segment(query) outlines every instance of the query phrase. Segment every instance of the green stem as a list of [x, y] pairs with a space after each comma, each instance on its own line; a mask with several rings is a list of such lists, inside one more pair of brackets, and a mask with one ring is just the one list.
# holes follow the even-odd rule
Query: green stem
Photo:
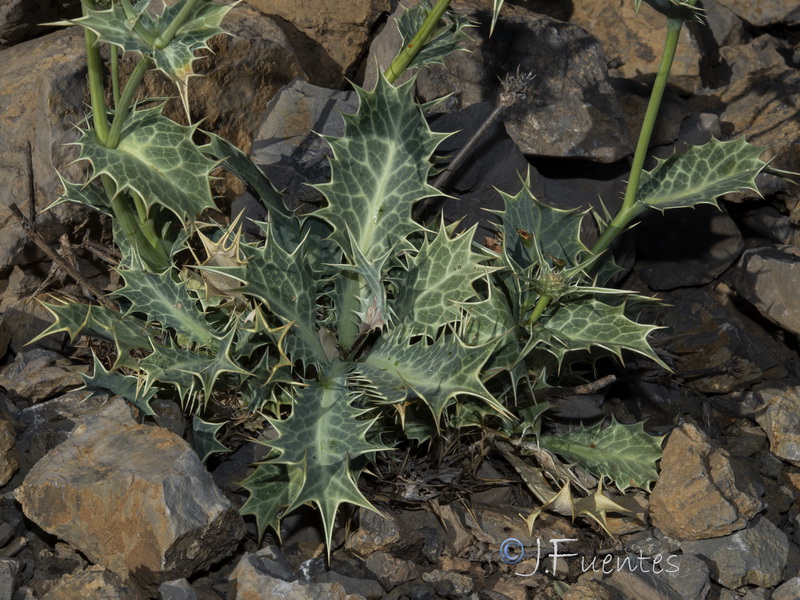
[[631, 207], [635, 201], [644, 164], [650, 145], [653, 132], [675, 54], [683, 22], [682, 20], [667, 19], [667, 32], [661, 61], [653, 87], [638, 140], [622, 207], [622, 212]]
[[176, 34], [178, 30], [186, 21], [190, 17], [192, 12], [197, 4], [199, 0], [188, 0], [181, 9], [167, 28], [154, 42], [154, 47], [158, 49], [163, 49], [173, 38]]
[[[86, 46], [89, 86], [93, 121], [95, 128], [95, 134], [100, 144], [105, 145], [109, 135], [109, 130], [104, 93], [102, 70], [102, 63], [96, 35], [88, 29], [84, 29]], [[95, 10], [94, 0], [84, 0], [84, 7]]]
[[451, 0], [440, 0], [428, 15], [422, 25], [413, 38], [403, 50], [395, 58], [384, 74], [389, 83], [393, 83], [408, 67], [424, 46], [426, 42], [437, 26], [439, 21], [450, 5]]
[[120, 96], [119, 69], [119, 50], [114, 46], [110, 46], [111, 56], [111, 72], [112, 90], [113, 104], [115, 108], [119, 106]]
[[614, 240], [630, 223], [635, 218], [645, 210], [647, 206], [641, 206], [636, 203], [636, 199], [644, 164], [650, 145], [653, 132], [680, 36], [683, 20], [679, 19], [667, 18], [667, 32], [662, 57], [647, 108], [637, 144], [622, 207], [618, 213], [591, 249], [592, 254], [598, 255], [606, 250]]
[[527, 321], [530, 326], [535, 325], [542, 315], [549, 304], [551, 300], [550, 296], [542, 295], [539, 299], [533, 311]]
[[108, 139], [108, 146], [114, 148], [118, 145], [120, 140], [122, 129], [128, 117], [135, 93], [143, 78], [147, 72], [151, 65], [151, 60], [147, 56], [142, 56], [127, 81], [117, 106]]

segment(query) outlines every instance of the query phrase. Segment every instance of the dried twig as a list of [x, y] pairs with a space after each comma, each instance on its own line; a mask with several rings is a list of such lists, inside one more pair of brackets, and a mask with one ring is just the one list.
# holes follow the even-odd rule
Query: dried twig
[[114, 310], [119, 310], [114, 303], [107, 299], [103, 292], [99, 290], [92, 284], [75, 268], [66, 261], [50, 248], [42, 236], [35, 230], [33, 225], [23, 214], [16, 204], [12, 203], [10, 206], [11, 212], [20, 223], [33, 242], [55, 263], [62, 269], [80, 285], [84, 287], [100, 304]]
[[552, 397], [563, 397], [575, 395], [579, 395], [592, 394], [614, 383], [617, 379], [615, 375], [607, 375], [595, 381], [590, 382], [572, 387], [558, 387], [541, 389], [535, 391], [535, 396], [536, 400], [540, 400]]

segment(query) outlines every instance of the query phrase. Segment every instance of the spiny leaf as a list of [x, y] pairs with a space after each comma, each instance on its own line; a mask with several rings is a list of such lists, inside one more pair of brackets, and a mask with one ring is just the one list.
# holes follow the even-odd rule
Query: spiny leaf
[[81, 334], [114, 343], [118, 352], [114, 367], [126, 362], [131, 351], [139, 349], [150, 349], [152, 341], [152, 333], [148, 330], [146, 322], [132, 316], [124, 317], [121, 313], [102, 306], [78, 304], [69, 304], [61, 300], [58, 304], [41, 303], [55, 318], [55, 322], [31, 342], [59, 332], [66, 332], [73, 341]]
[[338, 507], [345, 502], [375, 510], [359, 490], [350, 463], [357, 457], [388, 449], [368, 441], [366, 434], [375, 421], [361, 418], [366, 411], [353, 406], [354, 397], [347, 387], [342, 364], [335, 364], [330, 374], [324, 374], [318, 385], [312, 385], [302, 389], [293, 403], [292, 415], [284, 421], [269, 420], [280, 436], [269, 444], [281, 454], [270, 463], [291, 465], [303, 469], [303, 482], [287, 509], [288, 513], [306, 503], [313, 503], [319, 508], [323, 522], [328, 550], [330, 552], [333, 526]]
[[511, 415], [489, 392], [481, 381], [481, 370], [491, 355], [495, 346], [491, 343], [475, 347], [466, 345], [456, 334], [442, 335], [431, 345], [422, 340], [409, 345], [407, 332], [399, 328], [390, 337], [384, 338], [366, 358], [354, 368], [367, 393], [390, 403], [398, 403], [416, 395], [426, 404], [431, 411], [438, 426], [443, 411], [454, 397], [461, 394], [477, 397], [482, 400], [498, 414], [505, 416]]
[[[492, 35], [497, 21], [499, 17], [500, 11], [504, 3], [504, 0], [493, 0], [493, 5], [492, 18], [490, 28], [490, 36]], [[642, 0], [637, 0], [638, 3]]]
[[266, 463], [261, 463], [256, 466], [256, 470], [238, 485], [249, 491], [249, 497], [240, 510], [241, 515], [251, 515], [255, 517], [259, 538], [259, 544], [267, 527], [271, 527], [280, 538], [280, 515], [282, 511], [298, 493], [304, 481], [303, 469], [297, 465]]
[[218, 164], [204, 156], [191, 139], [196, 128], [180, 125], [161, 115], [162, 106], [133, 112], [123, 127], [119, 144], [116, 148], [108, 148], [98, 143], [93, 131], [86, 129], [77, 144], [82, 148], [79, 159], [91, 161], [94, 179], [105, 173], [115, 181], [119, 192], [131, 191], [140, 195], [149, 208], [156, 204], [161, 205], [178, 216], [183, 221], [196, 218], [206, 209], [215, 208], [210, 188], [209, 175]]
[[269, 221], [273, 226], [270, 230], [281, 245], [289, 249], [295, 248], [301, 241], [300, 221], [286, 208], [282, 198], [260, 168], [254, 163], [250, 157], [227, 140], [210, 132], [202, 131], [210, 140], [208, 144], [199, 148], [204, 152], [223, 162], [224, 167], [243, 181], [256, 193], [269, 214]]
[[412, 207], [416, 202], [439, 193], [427, 180], [431, 167], [430, 159], [436, 147], [448, 135], [432, 132], [423, 116], [419, 106], [410, 99], [413, 80], [395, 88], [380, 74], [375, 91], [371, 92], [356, 88], [361, 103], [355, 115], [344, 115], [345, 135], [340, 138], [326, 138], [333, 150], [331, 182], [315, 186], [325, 195], [328, 205], [312, 214], [325, 220], [334, 228], [331, 237], [352, 261], [351, 238], [369, 260], [374, 260], [396, 245], [400, 250], [408, 245], [403, 242], [408, 236], [422, 229], [411, 217]]
[[[407, 68], [419, 68], [432, 64], [442, 64], [445, 57], [455, 51], [464, 50], [460, 45], [461, 41], [469, 38], [464, 29], [474, 26], [468, 18], [452, 10], [448, 10], [440, 21], [439, 26], [424, 43], [422, 50], [417, 54]], [[398, 30], [401, 37], [401, 49], [408, 46], [432, 10], [431, 0], [421, 0], [419, 4], [410, 8], [405, 8], [403, 13], [397, 21]]]
[[666, 369], [669, 369], [658, 357], [650, 345], [647, 338], [650, 333], [659, 327], [651, 325], [640, 324], [625, 316], [625, 303], [614, 306], [600, 302], [591, 297], [587, 298], [575, 298], [558, 308], [555, 313], [540, 324], [533, 327], [532, 339], [539, 338], [546, 342], [548, 350], [561, 362], [567, 353], [576, 350], [588, 350], [594, 347], [604, 348], [621, 358], [621, 350], [630, 350], [646, 356]]
[[138, 408], [144, 415], [155, 416], [155, 412], [151, 409], [150, 402], [159, 388], [152, 387], [148, 390], [144, 390], [138, 377], [123, 375], [106, 369], [93, 352], [93, 372], [91, 376], [82, 374], [85, 386], [90, 389], [101, 389], [120, 396]]
[[146, 373], [145, 387], [146, 391], [156, 381], [174, 385], [186, 409], [191, 412], [194, 408], [194, 398], [197, 391], [202, 391], [206, 402], [218, 378], [224, 373], [249, 374], [230, 357], [231, 346], [236, 336], [236, 328], [232, 327], [230, 332], [218, 342], [218, 346], [213, 354], [200, 353], [176, 346], [171, 340], [167, 345], [153, 345], [153, 352], [139, 362], [139, 368]]
[[642, 422], [624, 426], [613, 420], [610, 426], [603, 428], [601, 422], [589, 428], [582, 428], [571, 433], [541, 436], [540, 441], [541, 446], [564, 457], [569, 460], [577, 463], [599, 478], [609, 477], [620, 490], [624, 491], [629, 487], [636, 487], [648, 491], [657, 478], [656, 462], [661, 458], [661, 446], [664, 436], [651, 436], [644, 431]]
[[539, 257], [543, 257], [552, 268], [554, 263], [568, 268], [577, 266], [588, 251], [580, 239], [581, 224], [585, 213], [569, 210], [558, 209], [538, 201], [530, 190], [530, 173], [528, 173], [519, 194], [512, 196], [501, 192], [505, 207], [504, 211], [489, 211], [500, 215], [503, 236], [504, 252], [520, 267], [525, 268], [539, 263]]
[[409, 260], [408, 270], [396, 300], [392, 305], [395, 313], [410, 334], [423, 334], [433, 336], [439, 328], [460, 318], [463, 304], [477, 298], [473, 283], [496, 269], [483, 265], [484, 257], [472, 251], [472, 241], [477, 225], [465, 233], [450, 238], [442, 222], [436, 236], [431, 240], [426, 240], [418, 254]]
[[217, 435], [220, 429], [224, 427], [225, 423], [213, 423], [205, 421], [194, 415], [192, 421], [192, 445], [204, 465], [210, 455], [217, 453], [227, 453], [231, 451], [217, 439]]
[[[100, 42], [108, 43], [120, 48], [125, 52], [134, 52], [151, 58], [157, 69], [165, 73], [177, 86], [188, 115], [189, 113], [187, 91], [188, 79], [194, 75], [192, 65], [197, 50], [208, 49], [207, 41], [215, 35], [226, 32], [220, 27], [222, 20], [233, 5], [225, 5], [207, 0], [201, 0], [194, 5], [188, 14], [183, 10], [187, 2], [178, 2], [164, 8], [163, 13], [157, 17], [150, 16], [147, 12], [149, 1], [139, 3], [127, 13], [122, 3], [115, 3], [107, 10], [94, 10], [84, 6], [84, 16], [78, 19], [56, 23], [54, 25], [79, 25], [94, 32]], [[182, 11], [184, 20], [169, 43], [161, 38]]]
[[145, 314], [148, 321], [157, 322], [164, 328], [173, 328], [178, 334], [206, 347], [210, 347], [218, 343], [219, 337], [197, 308], [195, 299], [190, 296], [186, 288], [186, 284], [177, 282], [173, 279], [172, 270], [168, 269], [161, 273], [153, 273], [148, 271], [141, 265], [120, 272], [125, 282], [124, 286], [112, 294], [126, 298], [131, 304], [131, 311]]
[[112, 216], [109, 200], [100, 187], [91, 183], [77, 184], [69, 182], [57, 173], [64, 188], [64, 193], [44, 210], [48, 210], [63, 203], [72, 202], [85, 205], [90, 207], [109, 216]]
[[307, 365], [327, 363], [326, 355], [318, 336], [316, 320], [317, 277], [310, 267], [306, 258], [308, 244], [303, 243], [290, 253], [283, 249], [271, 235], [259, 248], [246, 247], [246, 264], [239, 267], [202, 266], [197, 269], [223, 274], [239, 280], [244, 284], [238, 291], [244, 294], [257, 297], [265, 303], [267, 308], [286, 323], [293, 323], [285, 341], [287, 352], [294, 360], [301, 360]]
[[709, 204], [717, 206], [717, 198], [722, 195], [747, 189], [757, 191], [755, 177], [769, 165], [758, 157], [766, 150], [747, 143], [743, 137], [732, 141], [713, 140], [701, 146], [694, 146], [681, 155], [674, 154], [665, 160], [659, 160], [654, 170], [643, 172], [636, 200], [644, 205], [663, 211], [671, 208], [690, 207], [700, 204]]

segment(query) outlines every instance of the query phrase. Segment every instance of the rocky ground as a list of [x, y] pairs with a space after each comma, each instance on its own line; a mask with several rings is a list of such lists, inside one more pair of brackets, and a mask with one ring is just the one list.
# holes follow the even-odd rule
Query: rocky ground
[[[71, 165], [76, 129], [88, 99], [82, 32], [39, 27], [35, 24], [76, 15], [78, 1], [38, 2], [8, 0], [0, 9], [0, 481], [0, 600], [140, 599], [191, 600], [299, 598], [656, 599], [800, 599], [800, 325], [799, 187], [774, 177], [761, 178], [762, 199], [750, 194], [727, 196], [722, 208], [649, 216], [616, 250], [630, 270], [620, 285], [658, 296], [665, 302], [645, 317], [663, 326], [655, 341], [673, 374], [637, 360], [603, 367], [617, 382], [595, 394], [570, 397], [561, 415], [584, 420], [604, 413], [626, 423], [644, 420], [650, 433], [667, 434], [659, 481], [650, 496], [638, 495], [641, 520], [607, 518], [612, 537], [587, 520], [542, 515], [531, 536], [523, 520], [536, 504], [523, 481], [533, 462], [511, 460], [489, 440], [461, 440], [364, 478], [364, 490], [383, 514], [359, 511], [343, 514], [329, 566], [313, 512], [289, 517], [281, 540], [256, 541], [254, 524], [237, 516], [245, 497], [236, 485], [261, 456], [258, 444], [246, 443], [205, 469], [183, 438], [188, 426], [177, 404], [158, 400], [156, 422], [142, 424], [122, 400], [75, 391], [91, 367], [89, 341], [72, 345], [61, 335], [26, 345], [49, 321], [36, 299], [50, 293], [85, 298], [87, 294], [47, 258], [9, 211], [13, 203], [35, 222], [36, 234], [101, 290], [115, 288], [107, 225], [72, 205], [39, 214], [61, 191], [55, 168], [77, 181], [82, 165]], [[520, 68], [537, 75], [527, 99], [491, 129], [449, 185], [459, 202], [443, 206], [449, 218], [481, 219], [479, 207], [498, 207], [496, 188], [515, 194], [521, 173], [529, 167], [537, 197], [562, 207], [594, 205], [600, 195], [612, 210], [620, 193], [662, 42], [663, 24], [647, 6], [634, 18], [632, 0], [533, 0], [507, 3], [491, 41], [485, 24], [472, 31], [471, 53], [460, 53], [419, 76], [416, 87], [422, 101], [453, 93], [431, 117], [432, 128], [460, 132], [446, 143], [456, 149], [492, 110], [500, 76]], [[296, 204], [317, 201], [305, 183], [326, 178], [325, 144], [308, 132], [341, 133], [340, 111], [354, 111], [355, 100], [344, 79], [369, 83], [395, 47], [386, 16], [397, 8], [394, 1], [249, 0], [230, 13], [226, 27], [237, 35], [217, 39], [191, 88], [193, 116], [250, 152]], [[770, 149], [779, 168], [800, 171], [800, 11], [795, 0], [703, 0], [710, 27], [684, 30], [653, 151], [661, 157], [690, 143], [741, 136]], [[501, 560], [501, 545], [511, 537], [520, 541], [531, 555], [515, 566]], [[233, 182], [224, 189], [227, 201], [257, 218], [257, 209]], [[462, 0], [453, 5], [487, 24], [489, 0]], [[146, 81], [151, 97], [173, 93], [155, 74]]]

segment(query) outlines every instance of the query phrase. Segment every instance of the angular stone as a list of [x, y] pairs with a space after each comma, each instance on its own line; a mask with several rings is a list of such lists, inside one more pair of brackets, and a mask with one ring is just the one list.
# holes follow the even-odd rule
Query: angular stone
[[158, 588], [158, 592], [161, 600], [200, 600], [200, 598], [195, 590], [185, 578], [163, 582]]
[[94, 566], [80, 572], [65, 576], [40, 599], [43, 600], [58, 600], [88, 598], [101, 598], [105, 600], [143, 600], [147, 597], [135, 588], [125, 584], [119, 575], [103, 568], [98, 566]]
[[709, 567], [703, 559], [691, 554], [673, 555], [667, 559], [669, 564], [675, 564], [677, 568], [673, 569], [668, 567], [664, 569], [663, 576], [666, 582], [685, 600], [704, 600], [711, 589]]
[[789, 542], [786, 534], [764, 517], [757, 515], [751, 526], [727, 536], [697, 541], [686, 541], [681, 544], [682, 551], [709, 558], [713, 579], [728, 588], [733, 589], [746, 585], [769, 587], [777, 585], [783, 578], [783, 571], [788, 559], [789, 551]]
[[777, 388], [771, 387], [757, 391], [764, 404], [756, 411], [756, 420], [766, 433], [770, 443], [770, 451], [775, 455], [795, 465], [800, 467], [800, 387], [796, 386], [781, 387]]
[[[537, 76], [528, 89], [527, 98], [505, 113], [502, 118], [508, 133], [523, 153], [540, 156], [582, 158], [604, 163], [613, 162], [633, 152], [632, 140], [615, 92], [609, 81], [605, 56], [599, 42], [580, 27], [552, 19], [506, 3], [490, 40], [489, 35], [490, 10], [487, 4], [474, 0], [461, 0], [453, 3], [454, 8], [481, 24], [470, 32], [471, 40], [465, 43], [468, 52], [456, 52], [444, 59], [444, 65], [434, 65], [419, 71], [416, 82], [417, 93], [421, 100], [430, 101], [460, 90], [434, 110], [445, 112], [461, 109], [495, 97], [500, 91], [499, 78], [517, 71], [532, 72]], [[385, 70], [396, 51], [396, 44], [382, 44], [369, 59], [364, 87], [371, 90], [375, 76], [374, 64]], [[390, 26], [380, 35], [394, 35]]]
[[385, 552], [376, 552], [369, 555], [365, 563], [365, 567], [381, 584], [387, 592], [407, 581], [415, 579], [418, 576], [416, 566], [412, 563], [398, 559]]
[[[720, 116], [724, 137], [731, 139], [745, 135], [750, 143], [769, 149], [761, 158], [775, 157], [770, 166], [791, 171], [800, 171], [800, 120], [797, 107], [786, 100], [800, 96], [800, 73], [795, 68], [787, 68], [784, 63], [767, 69], [755, 72], [746, 77], [732, 83], [719, 97], [720, 102], [725, 108]], [[781, 192], [792, 198], [800, 198], [800, 191], [797, 186], [776, 177], [764, 176], [759, 179], [759, 188], [763, 195]], [[761, 2], [758, 6], [765, 6], [770, 3]], [[787, 201], [787, 206], [793, 205]]]
[[0, 558], [0, 598], [4, 599], [11, 599], [14, 595], [17, 588], [22, 582], [22, 578], [24, 565], [20, 560], [9, 558]]
[[290, 571], [286, 571], [285, 557], [275, 548], [267, 547], [255, 553], [246, 553], [239, 561], [229, 577], [227, 600], [304, 600], [311, 598], [322, 600], [363, 600], [364, 596], [348, 594], [340, 583], [306, 583], [298, 580]]
[[[24, 215], [30, 212], [30, 177], [33, 177], [36, 212], [55, 200], [63, 190], [56, 169], [73, 182], [83, 177], [83, 165], [71, 164], [78, 155], [77, 147], [68, 145], [77, 140], [79, 134], [75, 126], [86, 114], [86, 78], [85, 45], [81, 28], [74, 27], [19, 44], [0, 52], [0, 129], [3, 133], [4, 142], [0, 156], [0, 224], [0, 272], [18, 263], [28, 237], [10, 211], [10, 203], [16, 203]], [[74, 229], [86, 218], [87, 211], [75, 205], [59, 207], [36, 216], [37, 231], [49, 242], [55, 242], [61, 234]], [[32, 174], [28, 165], [28, 143], [32, 149]]]
[[767, 2], [758, 2], [754, 3], [749, 0], [716, 0], [722, 5], [727, 7], [741, 18], [751, 24], [757, 26], [773, 25], [781, 22], [787, 25], [800, 24], [800, 9], [795, 0], [771, 0]]
[[9, 419], [5, 415], [0, 415], [0, 486], [5, 485], [19, 468], [19, 458], [16, 446], [16, 433]]
[[771, 597], [771, 600], [795, 600], [800, 597], [800, 577], [793, 577], [783, 583], [774, 590]]
[[383, 514], [378, 514], [365, 510], [360, 512], [359, 528], [346, 539], [345, 548], [349, 551], [363, 557], [367, 557], [374, 552], [383, 551], [388, 551], [397, 545], [402, 543], [401, 526], [396, 517], [390, 512], [385, 510]]
[[720, 57], [729, 71], [729, 82], [736, 82], [755, 72], [786, 64], [781, 52], [791, 52], [789, 43], [782, 43], [770, 35], [762, 35], [751, 41], [750, 43], [724, 47], [720, 49]]
[[[684, 600], [682, 596], [667, 583], [664, 578], [652, 572], [633, 571], [624, 568], [613, 573], [605, 583], [616, 589], [626, 598], [639, 598], [651, 600]], [[634, 560], [633, 564], [637, 564]]]
[[463, 598], [471, 593], [474, 588], [474, 583], [470, 577], [457, 573], [452, 573], [437, 569], [422, 574], [423, 581], [432, 586], [438, 595], [446, 598], [450, 598], [455, 600]]
[[599, 581], [583, 578], [575, 584], [570, 586], [564, 596], [564, 600], [626, 600], [619, 591]]
[[755, 486], [731, 458], [729, 454], [712, 441], [703, 431], [693, 424], [686, 423], [671, 432], [661, 460], [661, 474], [650, 498], [650, 511], [652, 524], [668, 536], [682, 539], [695, 540], [726, 535], [746, 526], [747, 522], [763, 509], [764, 505]]
[[42, 33], [50, 29], [39, 24], [80, 16], [80, 0], [4, 0], [0, 5], [0, 49], [17, 44]]
[[316, 0], [248, 0], [250, 4], [267, 15], [279, 17], [289, 23], [284, 28], [302, 57], [302, 62], [316, 84], [331, 87], [340, 87], [344, 76], [351, 77], [373, 26], [382, 13], [390, 10], [390, 0], [355, 0], [344, 3], [320, 2]]
[[768, 247], [746, 250], [736, 268], [733, 284], [739, 295], [755, 306], [758, 311], [768, 319], [795, 334], [800, 333], [800, 309], [797, 304], [797, 290], [800, 283], [800, 258], [795, 254]]
[[197, 570], [206, 568], [233, 551], [244, 532], [241, 516], [216, 487], [195, 453], [184, 440], [161, 428], [120, 422], [118, 415], [121, 410], [129, 410], [120, 399], [114, 399], [104, 411], [85, 420], [65, 442], [53, 449], [31, 469], [16, 495], [26, 515], [46, 531], [63, 539], [82, 551], [90, 560], [118, 574], [127, 585], [135, 583], [152, 590], [162, 581], [189, 576]]
[[669, 351], [676, 356], [675, 365], [679, 372], [688, 372], [687, 385], [699, 392], [714, 394], [723, 394], [744, 388], [768, 376], [780, 377], [785, 375], [784, 363], [788, 358], [786, 349], [764, 331], [763, 327], [753, 322], [722, 295], [704, 288], [696, 289], [682, 289], [679, 293], [668, 295], [663, 299], [672, 305], [664, 311], [663, 324], [670, 327], [672, 339], [669, 345]]
[[34, 403], [62, 394], [70, 388], [74, 389], [83, 385], [83, 380], [79, 373], [87, 372], [87, 368], [74, 365], [61, 355], [49, 350], [35, 348], [18, 354], [13, 362], [0, 370], [0, 386], [6, 388], [9, 397], [12, 401], [21, 399]]
[[[584, 0], [573, 3], [574, 9], [570, 21], [588, 31], [600, 41], [610, 64], [614, 67], [609, 71], [612, 76], [651, 82], [657, 72], [666, 32], [666, 19], [644, 2], [636, 15], [633, 3], [627, 0]], [[700, 86], [702, 52], [689, 27], [683, 27], [670, 75], [670, 84], [691, 93]]]

